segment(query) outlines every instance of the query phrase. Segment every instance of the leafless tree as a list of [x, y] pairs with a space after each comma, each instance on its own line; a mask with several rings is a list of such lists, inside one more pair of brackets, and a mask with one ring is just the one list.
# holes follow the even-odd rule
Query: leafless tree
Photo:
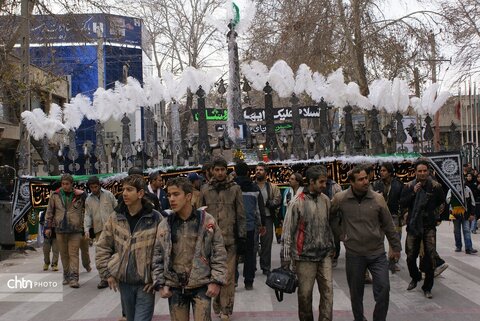
[[451, 43], [455, 46], [454, 64], [459, 70], [458, 76], [456, 80], [460, 82], [480, 73], [480, 0], [439, 0], [438, 3], [443, 13], [443, 21], [449, 26], [444, 30], [450, 35]]
[[420, 67], [427, 64], [418, 60], [428, 55], [428, 33], [434, 12], [425, 11], [412, 13], [398, 19], [387, 19], [378, 6], [379, 1], [367, 0], [297, 0], [261, 0], [258, 4], [256, 22], [252, 28], [248, 49], [245, 55], [245, 59], [258, 59], [270, 66], [277, 59], [285, 59], [294, 70], [300, 63], [306, 63], [314, 70], [326, 74], [342, 66], [347, 79], [357, 81], [364, 96], [368, 94], [368, 84], [373, 78], [384, 77], [391, 79], [398, 76], [405, 77], [415, 67]]

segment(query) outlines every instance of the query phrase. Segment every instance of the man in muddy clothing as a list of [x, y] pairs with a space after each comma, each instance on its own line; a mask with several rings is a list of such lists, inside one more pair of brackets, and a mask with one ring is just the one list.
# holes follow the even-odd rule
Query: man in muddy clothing
[[202, 205], [207, 206], [207, 210], [215, 219], [222, 232], [225, 246], [227, 253], [227, 271], [225, 284], [221, 287], [220, 294], [216, 296], [213, 303], [213, 307], [215, 314], [220, 315], [221, 321], [228, 321], [233, 311], [235, 288], [235, 281], [236, 261], [237, 255], [244, 255], [246, 247], [246, 219], [241, 188], [233, 181], [231, 176], [227, 174], [227, 163], [223, 158], [218, 158], [213, 161], [213, 176], [208, 183], [202, 187]]
[[426, 298], [432, 299], [431, 291], [434, 283], [434, 278], [436, 246], [436, 225], [445, 206], [445, 194], [441, 184], [432, 179], [429, 172], [429, 163], [428, 159], [421, 158], [416, 161], [415, 166], [416, 179], [405, 185], [401, 194], [400, 203], [401, 207], [408, 209], [408, 215], [406, 220], [407, 230], [406, 248], [407, 260], [407, 264], [412, 280], [406, 290], [413, 290], [422, 277], [417, 265], [417, 258], [419, 254], [421, 241], [423, 241], [425, 254], [423, 260], [423, 267], [425, 274], [425, 279], [422, 289]]
[[108, 218], [97, 245], [96, 256], [96, 266], [102, 278], [107, 280], [109, 287], [115, 291], [120, 290], [123, 311], [128, 321], [151, 321], [153, 316], [155, 299], [152, 278], [152, 266], [153, 250], [158, 225], [162, 218], [159, 212], [153, 209], [153, 204], [145, 199], [145, 182], [143, 176], [134, 174], [128, 176], [122, 181], [123, 191], [123, 199]]
[[295, 198], [287, 209], [286, 220], [283, 233], [283, 260], [282, 264], [285, 268], [291, 259], [295, 261], [296, 272], [298, 279], [298, 312], [300, 321], [313, 321], [312, 296], [313, 288], [316, 280], [320, 292], [319, 321], [332, 321], [333, 301], [332, 258], [334, 248], [333, 237], [329, 222], [330, 200], [322, 191], [326, 190], [327, 176], [327, 170], [323, 165], [310, 167], [306, 173], [308, 186]]
[[225, 283], [227, 269], [226, 265], [227, 255], [220, 230], [212, 216], [203, 209], [196, 209], [192, 206], [191, 201], [193, 187], [188, 178], [178, 177], [167, 181], [167, 193], [171, 208], [175, 212], [162, 222], [158, 228], [153, 260], [153, 275], [155, 289], [159, 291], [162, 298], [168, 298], [171, 320], [178, 321], [188, 321], [190, 306], [192, 306], [194, 321], [211, 321], [211, 298], [219, 294], [221, 285]]
[[46, 223], [45, 228], [45, 236], [51, 237], [53, 227], [55, 230], [63, 268], [64, 279], [63, 284], [68, 284], [73, 288], [79, 288], [79, 251], [83, 236], [84, 215], [86, 194], [81, 190], [73, 188], [73, 177], [69, 174], [65, 174], [61, 176], [61, 187], [53, 192], [50, 197], [45, 216]]

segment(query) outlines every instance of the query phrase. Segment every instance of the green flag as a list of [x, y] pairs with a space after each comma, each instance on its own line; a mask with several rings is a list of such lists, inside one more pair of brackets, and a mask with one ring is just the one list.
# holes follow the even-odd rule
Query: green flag
[[234, 17], [231, 23], [234, 27], [239, 23], [240, 17], [240, 10], [238, 6], [237, 6], [235, 2], [232, 2], [234, 13]]

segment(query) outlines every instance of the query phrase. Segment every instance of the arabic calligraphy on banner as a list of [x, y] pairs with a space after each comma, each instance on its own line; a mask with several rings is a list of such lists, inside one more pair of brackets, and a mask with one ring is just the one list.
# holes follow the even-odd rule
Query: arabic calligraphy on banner
[[[246, 121], [258, 122], [265, 121], [265, 109], [248, 107], [244, 109], [244, 117]], [[228, 111], [224, 109], [207, 108], [205, 111], [207, 121], [228, 121]], [[320, 114], [319, 107], [317, 106], [305, 106], [303, 107], [299, 107], [300, 118], [318, 118]], [[292, 107], [284, 107], [282, 108], [274, 108], [274, 120], [284, 120], [292, 118]], [[198, 113], [198, 109], [192, 109], [192, 113], [194, 121], [198, 121], [199, 116]]]
[[[249, 126], [250, 131], [254, 134], [259, 133], [265, 133], [266, 131], [266, 126], [261, 124], [260, 124], [253, 126]], [[291, 123], [282, 123], [280, 124], [275, 124], [275, 132], [278, 132], [283, 129], [289, 130], [293, 129], [293, 124]], [[217, 124], [216, 126], [215, 124], [215, 129], [217, 132], [221, 132], [225, 130], [225, 125], [221, 124]]]

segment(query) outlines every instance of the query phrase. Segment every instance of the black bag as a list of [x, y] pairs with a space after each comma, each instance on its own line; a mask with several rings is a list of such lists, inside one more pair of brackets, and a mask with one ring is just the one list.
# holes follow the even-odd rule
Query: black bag
[[266, 283], [268, 286], [275, 290], [276, 297], [279, 302], [283, 301], [283, 293], [294, 293], [298, 285], [298, 281], [295, 273], [289, 270], [280, 267], [271, 271], [267, 278]]

